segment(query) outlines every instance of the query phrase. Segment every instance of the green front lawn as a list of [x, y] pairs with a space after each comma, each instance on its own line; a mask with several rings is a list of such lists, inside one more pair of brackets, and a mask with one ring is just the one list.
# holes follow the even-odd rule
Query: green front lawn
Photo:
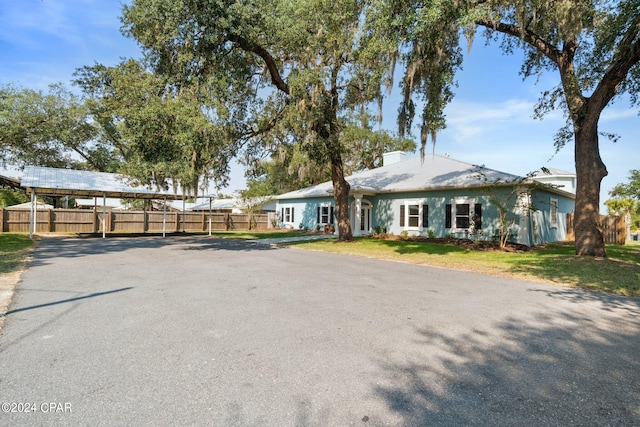
[[27, 234], [15, 233], [0, 233], [0, 274], [10, 273], [20, 268], [24, 261], [27, 257], [33, 245], [33, 241], [29, 238]]
[[640, 244], [631, 241], [625, 246], [607, 245], [608, 259], [575, 256], [575, 247], [571, 244], [550, 244], [524, 252], [478, 251], [467, 249], [451, 244], [365, 238], [356, 238], [354, 242], [341, 244], [333, 240], [328, 240], [289, 244], [300, 248], [325, 251], [381, 259], [392, 260], [464, 270], [493, 275], [571, 286], [591, 290], [611, 292], [615, 294], [640, 297]]

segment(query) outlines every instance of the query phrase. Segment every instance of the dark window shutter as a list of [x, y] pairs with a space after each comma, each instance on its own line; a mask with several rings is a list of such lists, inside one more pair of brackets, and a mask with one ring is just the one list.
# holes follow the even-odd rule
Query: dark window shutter
[[446, 211], [445, 224], [445, 228], [451, 228], [452, 226], [452, 205], [450, 204], [446, 204]]
[[293, 223], [295, 222], [294, 215], [294, 209], [292, 206], [291, 211], [291, 222]]
[[475, 219], [474, 217], [475, 223], [475, 228], [478, 229], [482, 229], [482, 205], [480, 204], [475, 204], [474, 209]]
[[422, 218], [422, 227], [425, 228], [429, 226], [428, 223], [428, 205], [423, 205]]
[[400, 208], [400, 226], [403, 227], [404, 227], [405, 223], [405, 205], [401, 205]]
[[281, 208], [281, 221], [284, 222], [285, 222], [285, 208]]
[[317, 224], [320, 224], [321, 222], [321, 208], [319, 205], [317, 208]]
[[332, 205], [330, 208], [330, 224], [333, 225], [334, 223], [334, 208]]

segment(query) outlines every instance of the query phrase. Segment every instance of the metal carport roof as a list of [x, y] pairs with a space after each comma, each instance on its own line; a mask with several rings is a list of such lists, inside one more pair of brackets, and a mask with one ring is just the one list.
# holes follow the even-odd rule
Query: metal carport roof
[[[20, 183], [31, 195], [32, 210], [31, 208], [29, 234], [31, 238], [35, 232], [36, 226], [35, 205], [36, 195], [61, 196], [103, 197], [103, 218], [106, 217], [106, 197], [123, 198], [152, 199], [170, 199], [175, 200], [184, 199], [184, 195], [176, 191], [153, 189], [142, 186], [133, 186], [128, 184], [125, 177], [117, 174], [45, 167], [27, 166]], [[166, 210], [163, 220], [163, 237], [165, 234]], [[103, 226], [103, 238], [107, 235]]]
[[172, 190], [153, 189], [142, 186], [133, 186], [128, 184], [125, 177], [117, 174], [46, 167], [27, 166], [21, 180], [21, 186], [26, 188], [28, 192], [34, 192], [39, 195], [60, 196], [103, 197], [148, 199], [164, 199], [179, 200], [183, 199], [184, 195]]

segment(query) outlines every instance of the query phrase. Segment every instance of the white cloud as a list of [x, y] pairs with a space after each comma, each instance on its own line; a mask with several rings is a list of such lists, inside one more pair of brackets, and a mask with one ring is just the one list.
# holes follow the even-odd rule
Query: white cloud
[[14, 44], [32, 48], [36, 46], [43, 47], [43, 35], [53, 38], [75, 43], [81, 41], [73, 23], [69, 21], [69, 13], [67, 5], [54, 1], [41, 1], [37, 2], [28, 0], [23, 4], [14, 3], [5, 9], [1, 23], [3, 28], [0, 32], [0, 36]]
[[529, 119], [533, 108], [533, 103], [525, 100], [512, 99], [496, 103], [483, 103], [471, 101], [453, 101], [447, 111], [450, 115], [450, 122], [458, 123], [461, 122], [475, 122], [480, 121], [484, 122], [499, 121], [501, 122], [507, 119], [517, 118], [522, 119], [523, 117]]
[[528, 100], [520, 99], [511, 99], [496, 103], [485, 103], [473, 101], [458, 101], [454, 100], [445, 112], [447, 117], [447, 127], [445, 131], [452, 140], [459, 143], [469, 143], [471, 139], [478, 139], [490, 138], [498, 133], [509, 131], [513, 132], [514, 127], [528, 126], [541, 123], [532, 119], [534, 103]]
[[639, 114], [639, 109], [633, 109], [629, 108], [625, 109], [613, 108], [609, 107], [602, 112], [600, 122], [613, 121], [621, 119], [633, 118], [634, 117], [640, 119]]

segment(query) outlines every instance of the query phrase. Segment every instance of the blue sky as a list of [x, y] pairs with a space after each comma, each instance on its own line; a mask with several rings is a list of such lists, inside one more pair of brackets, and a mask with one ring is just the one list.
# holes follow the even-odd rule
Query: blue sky
[[[556, 154], [552, 137], [564, 122], [561, 111], [552, 112], [541, 121], [532, 119], [533, 108], [541, 91], [554, 87], [558, 80], [557, 73], [551, 72], [543, 75], [536, 84], [534, 79], [522, 80], [518, 73], [521, 63], [519, 57], [504, 56], [496, 46], [485, 46], [484, 40], [478, 37], [470, 53], [465, 56], [462, 72], [458, 74], [458, 86], [454, 100], [446, 109], [447, 128], [438, 135], [435, 150], [437, 154], [449, 153], [452, 158], [516, 174], [523, 175], [544, 166], [574, 171], [573, 143]], [[76, 68], [97, 63], [114, 66], [121, 58], [141, 56], [135, 40], [125, 38], [120, 32], [121, 2], [109, 0], [0, 0], [0, 84], [13, 84], [21, 87], [45, 90], [49, 84], [59, 82], [69, 83]], [[616, 143], [600, 138], [601, 154], [609, 172], [602, 185], [601, 199], [606, 201], [610, 189], [618, 183], [626, 182], [630, 169], [640, 169], [638, 144], [640, 121], [637, 109], [631, 109], [628, 102], [619, 101], [605, 109], [600, 122], [600, 130], [619, 134], [622, 138]], [[398, 91], [394, 90], [384, 109], [383, 127], [394, 131]], [[244, 187], [243, 170], [235, 165], [231, 177], [231, 185], [223, 192], [228, 193]]]

